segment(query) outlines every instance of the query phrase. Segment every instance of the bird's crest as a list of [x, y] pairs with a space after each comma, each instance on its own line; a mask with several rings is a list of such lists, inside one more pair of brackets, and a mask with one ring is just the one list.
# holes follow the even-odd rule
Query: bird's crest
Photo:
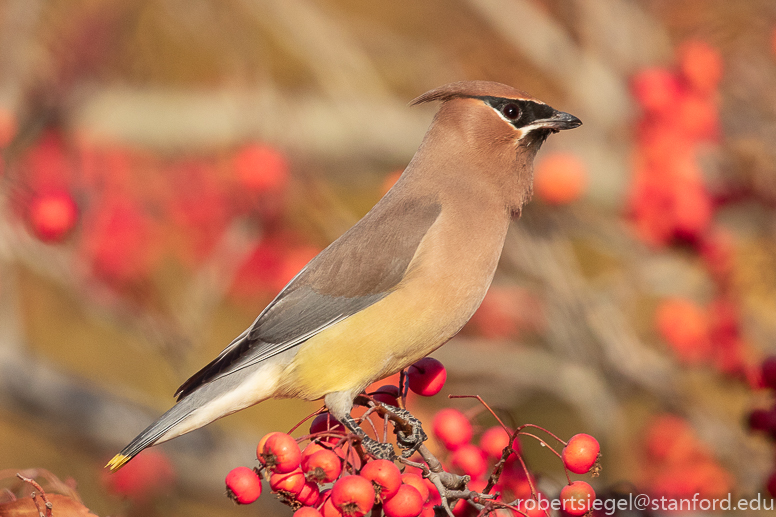
[[486, 81], [459, 81], [442, 86], [429, 91], [412, 100], [409, 104], [412, 106], [428, 102], [439, 101], [445, 102], [454, 98], [465, 97], [479, 98], [484, 97], [495, 97], [520, 100], [529, 100], [541, 103], [542, 102], [525, 92], [501, 83]]

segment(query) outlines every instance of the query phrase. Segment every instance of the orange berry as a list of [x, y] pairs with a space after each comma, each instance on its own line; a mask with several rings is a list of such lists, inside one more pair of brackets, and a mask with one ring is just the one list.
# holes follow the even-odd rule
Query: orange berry
[[544, 158], [538, 165], [534, 175], [534, 188], [537, 196], [545, 202], [554, 205], [561, 205], [570, 203], [580, 198], [586, 187], [587, 181], [587, 174], [585, 166], [579, 158], [573, 154], [557, 153]]

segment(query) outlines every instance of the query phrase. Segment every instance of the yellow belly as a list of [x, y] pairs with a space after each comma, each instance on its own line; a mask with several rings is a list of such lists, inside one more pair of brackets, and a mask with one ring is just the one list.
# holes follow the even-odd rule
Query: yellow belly
[[278, 395], [316, 400], [332, 392], [359, 392], [372, 382], [402, 369], [428, 354], [443, 344], [458, 331], [460, 324], [451, 320], [451, 315], [440, 314], [437, 303], [428, 296], [418, 297], [414, 287], [397, 290], [370, 307], [321, 332], [303, 344], [287, 369]]

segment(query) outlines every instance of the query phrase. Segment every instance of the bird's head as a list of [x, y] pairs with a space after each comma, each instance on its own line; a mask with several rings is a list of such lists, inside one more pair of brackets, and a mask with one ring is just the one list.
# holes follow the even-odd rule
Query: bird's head
[[411, 105], [441, 100], [441, 105], [428, 136], [446, 153], [455, 156], [455, 160], [477, 168], [501, 186], [508, 198], [510, 207], [517, 211], [531, 195], [533, 174], [533, 158], [549, 134], [578, 127], [583, 123], [575, 116], [555, 109], [524, 92], [500, 83], [484, 81], [463, 81], [445, 85], [425, 93], [412, 101]]

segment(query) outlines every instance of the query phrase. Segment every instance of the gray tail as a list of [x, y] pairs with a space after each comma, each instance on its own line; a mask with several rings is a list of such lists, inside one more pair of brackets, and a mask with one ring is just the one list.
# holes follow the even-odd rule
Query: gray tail
[[153, 445], [171, 429], [178, 424], [189, 415], [192, 411], [196, 409], [196, 405], [191, 403], [191, 397], [186, 397], [165, 413], [136, 437], [118, 454], [112, 458], [106, 467], [110, 468], [111, 472], [115, 472], [146, 448]]

